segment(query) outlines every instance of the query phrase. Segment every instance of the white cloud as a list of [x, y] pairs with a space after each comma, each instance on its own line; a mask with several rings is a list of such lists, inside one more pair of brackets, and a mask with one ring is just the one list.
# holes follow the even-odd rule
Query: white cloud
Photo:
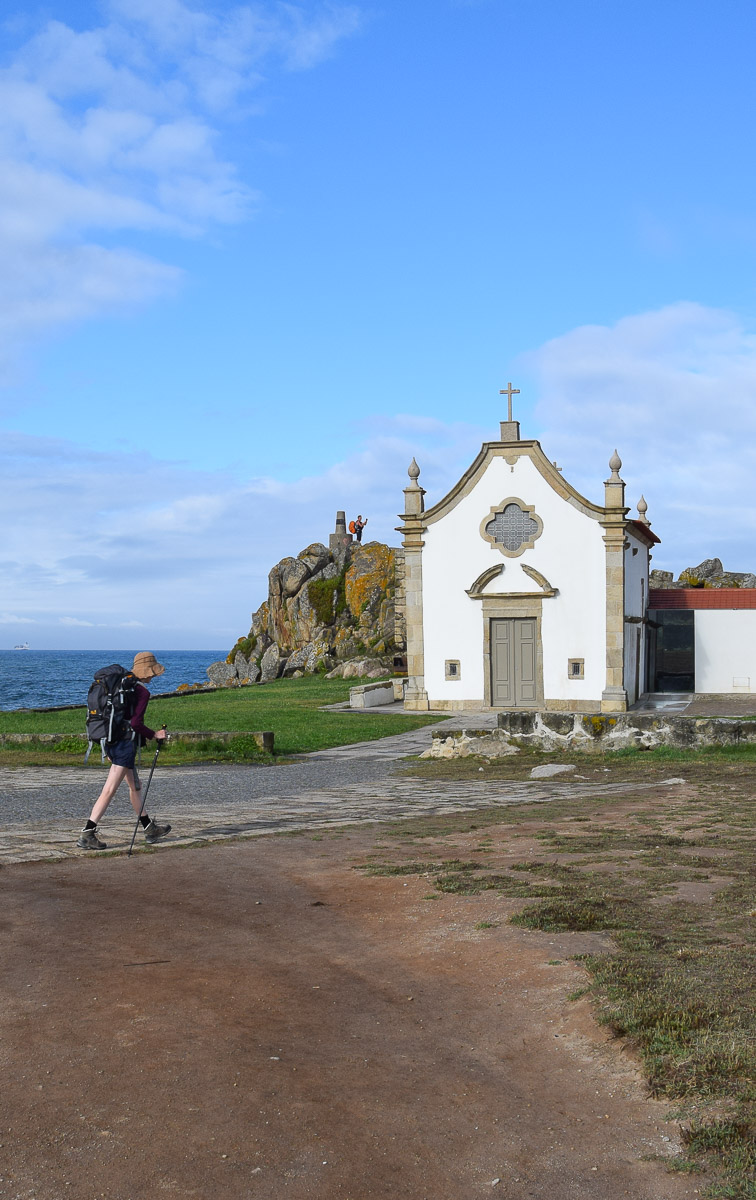
[[35, 621], [31, 618], [19, 616], [15, 614], [5, 612], [0, 614], [0, 625], [10, 625], [35, 624]]
[[[103, 629], [141, 628], [162, 646], [223, 645], [247, 630], [250, 614], [266, 596], [268, 570], [280, 559], [315, 541], [327, 542], [338, 509], [369, 516], [368, 537], [394, 544], [409, 462], [416, 456], [429, 505], [439, 501], [474, 459], [482, 441], [496, 437], [498, 410], [484, 427], [391, 415], [364, 420], [354, 453], [316, 474], [286, 482], [271, 476], [241, 481], [227, 473], [194, 470], [144, 454], [98, 453], [65, 441], [14, 434], [0, 438], [0, 519], [4, 532], [4, 562], [0, 563], [0, 612], [21, 614], [20, 623], [65, 630], [86, 646]], [[751, 399], [756, 389], [756, 338], [730, 314], [692, 305], [679, 306], [622, 320], [614, 326], [578, 329], [543, 346], [529, 361], [541, 380], [540, 431], [523, 425], [523, 436], [538, 434], [548, 457], [558, 459], [566, 478], [593, 500], [601, 501], [611, 451], [618, 446], [632, 504], [645, 492], [653, 526], [664, 542], [655, 552], [655, 565], [678, 569], [717, 553], [731, 570], [756, 568], [753, 534], [756, 505], [749, 499], [756, 466], [756, 413]], [[78, 614], [59, 623], [60, 612]]]
[[387, 417], [380, 422], [380, 433], [367, 422], [363, 444], [350, 457], [318, 474], [287, 483], [275, 479], [240, 481], [224, 473], [195, 471], [142, 454], [97, 453], [64, 441], [13, 434], [0, 436], [0, 521], [4, 529], [4, 562], [0, 564], [0, 608], [21, 613], [43, 627], [79, 629], [83, 646], [89, 643], [86, 626], [146, 629], [163, 645], [222, 644], [248, 630], [250, 614], [267, 596], [267, 572], [280, 558], [297, 552], [313, 541], [328, 542], [338, 508], [369, 516], [368, 537], [395, 544], [409, 462], [416, 453], [422, 464], [422, 484], [444, 492], [477, 452], [482, 432], [470, 426], [436, 424], [422, 443], [417, 435], [405, 436], [406, 420]]
[[193, 237], [213, 224], [243, 220], [253, 211], [258, 198], [220, 148], [223, 123], [261, 82], [263, 70], [309, 68], [326, 56], [338, 41], [358, 29], [359, 13], [353, 6], [328, 4], [306, 9], [294, 4], [243, 5], [221, 12], [204, 11], [177, 0], [111, 0], [105, 25], [80, 32], [54, 19], [18, 49], [11, 63], [0, 71], [0, 255], [4, 261], [0, 297], [0, 317], [6, 361], [30, 337], [59, 324], [83, 318], [123, 302], [141, 302], [176, 284], [180, 274], [170, 266], [102, 243], [102, 237], [150, 230]]
[[627, 501], [634, 508], [642, 492], [649, 504], [649, 518], [664, 544], [655, 551], [655, 564], [677, 570], [717, 554], [732, 571], [756, 569], [756, 548], [753, 541], [756, 506], [751, 494], [756, 465], [756, 336], [731, 312], [683, 302], [656, 311], [623, 318], [612, 326], [584, 326], [549, 342], [527, 358], [527, 364], [537, 375], [540, 400], [535, 413], [545, 451], [563, 467], [565, 475], [590, 498], [600, 500], [609, 457], [616, 446], [623, 461], [622, 477], [628, 482]]

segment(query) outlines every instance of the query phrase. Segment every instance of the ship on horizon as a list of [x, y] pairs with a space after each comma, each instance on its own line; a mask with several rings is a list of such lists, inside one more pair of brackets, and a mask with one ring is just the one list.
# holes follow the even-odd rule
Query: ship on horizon
[[24, 643], [22, 644], [18, 644], [14, 646], [14, 650], [29, 650], [30, 648], [28, 643]]

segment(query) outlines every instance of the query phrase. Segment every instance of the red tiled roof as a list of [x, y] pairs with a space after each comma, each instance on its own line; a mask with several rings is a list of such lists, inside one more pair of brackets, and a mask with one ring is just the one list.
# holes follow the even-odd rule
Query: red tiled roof
[[649, 608], [654, 609], [756, 609], [756, 588], [723, 588], [719, 589], [709, 588], [682, 588], [680, 589], [649, 589]]
[[650, 544], [659, 544], [661, 540], [651, 528], [644, 522], [637, 519], [629, 519], [627, 524], [634, 527], [633, 531], [636, 535], [641, 537]]

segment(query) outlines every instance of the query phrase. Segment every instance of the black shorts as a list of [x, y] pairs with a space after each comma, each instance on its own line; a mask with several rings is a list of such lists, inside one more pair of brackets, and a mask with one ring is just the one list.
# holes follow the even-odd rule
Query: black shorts
[[137, 739], [127, 738], [112, 744], [108, 744], [106, 748], [106, 754], [113, 764], [126, 768], [133, 769], [135, 765], [137, 748]]

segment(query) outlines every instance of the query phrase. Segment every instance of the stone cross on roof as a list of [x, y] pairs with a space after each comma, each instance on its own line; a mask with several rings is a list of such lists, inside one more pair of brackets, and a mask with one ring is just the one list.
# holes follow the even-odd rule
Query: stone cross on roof
[[508, 384], [507, 389], [500, 390], [499, 394], [508, 396], [508, 422], [512, 422], [513, 418], [512, 411], [512, 396], [515, 394], [520, 394], [520, 389], [513, 389], [511, 381]]
[[502, 442], [520, 441], [519, 422], [513, 420], [512, 407], [512, 399], [513, 395], [520, 394], [520, 389], [513, 388], [510, 380], [506, 389], [501, 389], [499, 394], [508, 396], [508, 418], [506, 422], [501, 421], [500, 426], [501, 429], [500, 438]]

